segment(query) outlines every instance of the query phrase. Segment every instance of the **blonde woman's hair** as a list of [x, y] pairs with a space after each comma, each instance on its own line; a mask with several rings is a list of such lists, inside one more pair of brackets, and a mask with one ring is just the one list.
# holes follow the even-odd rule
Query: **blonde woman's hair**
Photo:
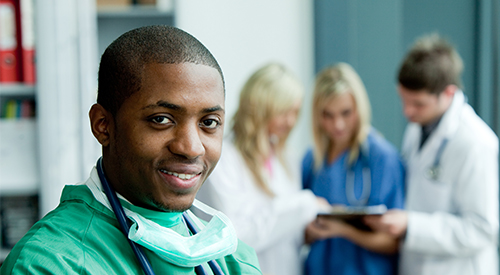
[[[239, 106], [233, 118], [232, 125], [235, 146], [240, 152], [253, 175], [258, 186], [268, 195], [274, 196], [263, 174], [263, 169], [266, 159], [271, 153], [271, 147], [268, 129], [269, 121], [278, 115], [289, 110], [299, 101], [301, 101], [303, 96], [303, 88], [292, 72], [280, 64], [272, 63], [257, 70], [247, 81], [240, 94]], [[280, 140], [276, 146], [274, 152], [286, 168], [283, 156], [283, 150], [287, 137]]]
[[320, 122], [323, 111], [327, 103], [336, 96], [347, 93], [353, 96], [359, 120], [358, 126], [351, 142], [348, 163], [350, 164], [358, 158], [361, 144], [366, 140], [371, 127], [371, 108], [365, 87], [360, 77], [351, 66], [345, 63], [339, 63], [321, 71], [318, 75], [316, 79], [313, 98], [312, 118], [314, 146], [314, 166], [316, 170], [322, 166], [330, 145], [330, 139], [322, 128]]

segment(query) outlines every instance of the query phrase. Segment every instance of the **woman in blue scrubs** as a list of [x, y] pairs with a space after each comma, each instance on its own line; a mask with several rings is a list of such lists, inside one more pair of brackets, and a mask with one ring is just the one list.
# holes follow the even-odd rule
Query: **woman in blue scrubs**
[[[313, 127], [314, 147], [305, 154], [302, 166], [302, 179], [303, 187], [312, 190], [316, 196], [325, 197], [331, 205], [360, 206], [385, 205], [388, 209], [403, 207], [404, 197], [404, 168], [398, 151], [370, 125], [371, 111], [369, 100], [363, 83], [352, 67], [343, 62], [321, 71], [316, 80], [313, 102]], [[306, 274], [316, 275], [327, 274], [381, 274], [385, 275], [396, 274], [398, 240], [385, 233], [378, 233], [349, 224], [339, 220], [324, 218], [317, 218], [306, 229], [306, 241], [312, 245], [306, 263]]]

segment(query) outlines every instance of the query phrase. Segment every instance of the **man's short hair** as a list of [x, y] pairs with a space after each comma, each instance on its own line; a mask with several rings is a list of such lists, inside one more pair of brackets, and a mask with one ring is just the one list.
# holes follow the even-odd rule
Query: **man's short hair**
[[97, 102], [114, 115], [115, 115], [125, 100], [133, 94], [141, 89], [142, 73], [145, 65], [155, 63], [173, 64], [192, 63], [206, 65], [218, 69], [224, 86], [224, 80], [222, 71], [217, 61], [205, 46], [199, 41], [191, 35], [186, 32], [171, 26], [148, 26], [135, 29], [127, 32], [119, 37], [108, 46], [101, 58], [98, 76], [98, 91]]
[[410, 90], [427, 90], [432, 94], [439, 94], [449, 85], [455, 85], [462, 89], [462, 85], [460, 77], [463, 70], [463, 61], [453, 46], [437, 34], [433, 34], [419, 38], [408, 52], [401, 65], [398, 76], [398, 82], [404, 87]]

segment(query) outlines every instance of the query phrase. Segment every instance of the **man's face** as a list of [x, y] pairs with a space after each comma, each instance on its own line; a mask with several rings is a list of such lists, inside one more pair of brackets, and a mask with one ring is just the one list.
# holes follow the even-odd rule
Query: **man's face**
[[218, 71], [212, 67], [190, 63], [181, 64], [149, 64], [144, 67], [141, 89], [126, 100], [115, 115], [114, 126], [109, 127], [110, 133], [109, 147], [105, 169], [110, 181], [119, 193], [136, 205], [152, 209], [159, 209], [167, 211], [182, 211], [190, 207], [198, 190], [214, 168], [220, 157], [223, 134], [224, 112], [224, 93], [222, 80]]
[[445, 96], [443, 92], [439, 95], [433, 94], [426, 90], [418, 90], [416, 91], [407, 89], [401, 85], [398, 85], [398, 91], [402, 101], [404, 114], [409, 121], [422, 125], [426, 125], [434, 121], [444, 114], [447, 106], [444, 99]]

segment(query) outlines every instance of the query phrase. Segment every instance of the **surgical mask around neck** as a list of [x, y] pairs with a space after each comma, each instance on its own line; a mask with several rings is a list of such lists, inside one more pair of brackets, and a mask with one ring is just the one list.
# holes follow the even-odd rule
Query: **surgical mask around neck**
[[[185, 211], [200, 230], [196, 235], [185, 237], [169, 228], [160, 225], [126, 208], [124, 210], [127, 217], [133, 222], [128, 233], [128, 238], [138, 244], [150, 250], [163, 259], [175, 265], [186, 267], [194, 267], [215, 259], [221, 258], [235, 252], [237, 248], [238, 241], [235, 230], [228, 217], [221, 212], [214, 209], [196, 200], [195, 200], [192, 206], [213, 217], [205, 226], [190, 210]], [[86, 183], [96, 199], [107, 208], [113, 211], [106, 196], [96, 182], [96, 178], [94, 178]]]
[[212, 215], [212, 218], [205, 227], [189, 209], [187, 212], [193, 222], [194, 220], [198, 228], [203, 228], [195, 235], [185, 237], [174, 231], [169, 228], [164, 227], [133, 212], [127, 215], [133, 222], [128, 235], [129, 239], [155, 252], [157, 255], [165, 260], [180, 266], [193, 267], [209, 261], [215, 259], [221, 258], [236, 251], [238, 242], [235, 230], [228, 217], [218, 211], [211, 209], [207, 212], [207, 206], [196, 200], [195, 199], [193, 206], [206, 213]]

